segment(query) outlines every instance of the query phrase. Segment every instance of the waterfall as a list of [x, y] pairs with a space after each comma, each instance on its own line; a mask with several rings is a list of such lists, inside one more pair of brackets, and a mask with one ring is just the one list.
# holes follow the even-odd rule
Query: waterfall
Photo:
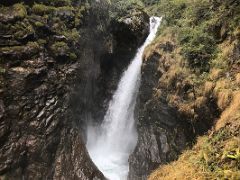
[[128, 172], [128, 159], [130, 154], [134, 149], [136, 145], [137, 139], [137, 134], [135, 126], [134, 115], [134, 111], [140, 82], [141, 72], [142, 57], [145, 47], [151, 43], [155, 37], [162, 18], [156, 17], [150, 17], [150, 33], [143, 45], [139, 48], [134, 58], [126, 70], [123, 74], [119, 83], [117, 89], [112, 98], [109, 104], [108, 109], [105, 115], [103, 122], [100, 127], [93, 127], [89, 126], [87, 133], [87, 148], [91, 157], [93, 161], [99, 169], [105, 176], [107, 178], [111, 180], [126, 180]]

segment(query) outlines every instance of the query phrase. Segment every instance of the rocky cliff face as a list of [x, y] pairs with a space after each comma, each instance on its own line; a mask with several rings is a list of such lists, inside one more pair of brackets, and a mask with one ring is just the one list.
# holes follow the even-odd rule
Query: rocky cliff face
[[146, 61], [144, 61], [142, 69], [142, 79], [141, 86], [139, 92], [139, 96], [138, 103], [136, 111], [137, 127], [138, 131], [138, 140], [137, 145], [134, 151], [129, 159], [130, 166], [130, 170], [128, 179], [133, 180], [145, 180], [150, 173], [160, 165], [175, 160], [180, 152], [185, 148], [187, 140], [185, 131], [188, 125], [183, 119], [176, 111], [176, 110], [168, 106], [164, 94], [161, 94], [158, 85], [158, 81], [162, 74], [158, 69], [158, 61], [160, 57], [158, 54], [154, 54]]
[[[111, 49], [107, 45], [109, 38], [106, 34], [107, 21], [106, 4], [98, 3], [87, 4], [79, 2], [79, 6], [75, 8], [70, 4], [62, 4], [58, 6], [54, 4], [36, 4], [32, 5], [16, 4], [6, 7], [1, 7], [0, 19], [1, 23], [1, 99], [0, 103], [1, 111], [1, 129], [0, 172], [1, 178], [10, 179], [104, 179], [103, 175], [97, 169], [90, 159], [86, 150], [80, 127], [83, 120], [89, 113], [90, 106], [94, 108], [93, 98], [95, 97], [95, 82], [100, 74], [100, 57]], [[101, 26], [102, 30], [97, 30]]]
[[[0, 65], [0, 96], [0, 117], [1, 121], [0, 128], [0, 178], [11, 179], [104, 179], [103, 175], [97, 169], [90, 159], [85, 147], [85, 127], [90, 121], [95, 122], [101, 121], [108, 101], [117, 83], [122, 70], [128, 63], [134, 51], [148, 33], [148, 19], [145, 13], [138, 15], [143, 20], [137, 25], [132, 21], [127, 23], [110, 21], [108, 14], [108, 4], [104, 1], [90, 1], [90, 3], [83, 1], [3, 1], [0, 10]], [[134, 35], [132, 43], [128, 43], [127, 38], [119, 39], [118, 29], [111, 29], [111, 23], [120, 29], [124, 29], [125, 33], [131, 33], [130, 38]], [[126, 54], [120, 63], [118, 56], [119, 52]], [[125, 50], [128, 44], [131, 48]], [[15, 4], [18, 2], [23, 2], [23, 4]]]
[[111, 18], [110, 27], [110, 31], [112, 35], [113, 39], [112, 44], [112, 51], [104, 55], [101, 59], [101, 63], [102, 75], [99, 80], [99, 87], [101, 87], [101, 92], [103, 92], [102, 96], [98, 97], [102, 103], [103, 101], [102, 108], [100, 119], [101, 121], [106, 109], [108, 104], [109, 98], [112, 98], [113, 93], [116, 89], [121, 76], [123, 71], [128, 65], [134, 56], [138, 47], [143, 43], [149, 31], [149, 16], [143, 10], [139, 9], [130, 9], [126, 12], [117, 16], [118, 17]]

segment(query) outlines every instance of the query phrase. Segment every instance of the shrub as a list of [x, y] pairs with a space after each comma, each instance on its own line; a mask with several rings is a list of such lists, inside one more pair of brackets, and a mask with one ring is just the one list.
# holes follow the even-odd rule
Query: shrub
[[198, 28], [185, 28], [180, 31], [178, 37], [179, 42], [182, 47], [181, 52], [181, 53], [186, 59], [191, 67], [195, 69], [198, 68], [203, 72], [205, 71], [209, 71], [210, 65], [210, 61], [215, 55], [216, 48], [216, 44], [212, 36], [211, 36], [202, 30]]
[[119, 19], [118, 18], [123, 16], [129, 13], [127, 12], [132, 9], [143, 9], [144, 5], [143, 5], [142, 1], [138, 0], [112, 0], [111, 3], [110, 16], [113, 18]]

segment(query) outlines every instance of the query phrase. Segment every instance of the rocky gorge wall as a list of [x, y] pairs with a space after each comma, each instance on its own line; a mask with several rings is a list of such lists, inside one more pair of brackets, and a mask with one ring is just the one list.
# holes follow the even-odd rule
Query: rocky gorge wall
[[[101, 121], [109, 99], [116, 86], [121, 73], [128, 63], [137, 47], [144, 39], [148, 32], [148, 16], [142, 12], [134, 17], [123, 17], [121, 21], [114, 22], [110, 20], [108, 13], [109, 4], [104, 1], [45, 1], [1, 1], [0, 22], [0, 65], [0, 93], [1, 97], [0, 102], [0, 178], [9, 179], [104, 179], [103, 175], [97, 169], [89, 157], [85, 147], [85, 127], [90, 121], [94, 123]], [[131, 44], [118, 30], [126, 33], [132, 39]], [[113, 23], [115, 29], [110, 28]]]
[[230, 1], [219, 0], [207, 1], [200, 0], [194, 1], [161, 0], [154, 3], [148, 10], [152, 13], [164, 16], [162, 24], [159, 30], [159, 35], [151, 45], [145, 50], [144, 61], [142, 69], [142, 85], [140, 89], [139, 106], [137, 114], [138, 119], [139, 137], [137, 147], [130, 158], [130, 176], [136, 179], [147, 178], [147, 175], [141, 172], [147, 171], [149, 180], [168, 179], [239, 179], [239, 152], [240, 144], [239, 133], [240, 121], [239, 87], [239, 22], [239, 1], [234, 0]]
[[[174, 108], [170, 107], [166, 101], [166, 94], [160, 92], [159, 81], [163, 74], [159, 69], [158, 60], [161, 58], [159, 54], [155, 54], [143, 62], [142, 69], [142, 77], [136, 113], [138, 136], [138, 140], [136, 148], [129, 158], [130, 170], [128, 178], [131, 180], [143, 180], [147, 179], [148, 175], [160, 165], [176, 160], [181, 151], [185, 148], [188, 141], [188, 134], [190, 134], [189, 125], [185, 120]], [[162, 48], [166, 49], [166, 51], [172, 51], [173, 49], [166, 44], [162, 44]]]
[[[99, 172], [88, 156], [83, 139], [80, 127], [81, 122], [89, 112], [89, 108], [94, 102], [88, 97], [94, 97], [94, 82], [100, 74], [100, 56], [110, 50], [107, 45], [108, 37], [104, 33], [107, 26], [107, 14], [105, 13], [107, 6], [99, 3], [87, 4], [81, 1], [76, 9], [66, 1], [59, 5], [46, 2], [43, 4], [15, 4], [11, 6], [1, 7], [0, 19], [1, 23], [1, 123], [1, 162], [0, 170], [1, 178], [10, 179], [103, 179], [103, 175]], [[102, 31], [96, 30], [100, 24], [104, 27]], [[80, 93], [82, 97], [76, 99]]]

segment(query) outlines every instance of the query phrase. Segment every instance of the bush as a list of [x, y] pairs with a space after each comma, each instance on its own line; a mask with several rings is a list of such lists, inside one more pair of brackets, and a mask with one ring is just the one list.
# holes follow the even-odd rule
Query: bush
[[216, 49], [216, 44], [212, 36], [211, 36], [202, 30], [198, 28], [185, 28], [180, 31], [180, 32], [178, 37], [180, 45], [182, 46], [181, 53], [186, 59], [191, 67], [195, 69], [198, 68], [201, 72], [208, 71], [209, 71], [210, 65], [210, 60], [214, 57]]
[[184, 13], [188, 3], [188, 1], [184, 0], [163, 0], [158, 4], [160, 5], [156, 5], [159, 13], [159, 16], [164, 16], [164, 19], [167, 23], [167, 25], [175, 25], [178, 19], [181, 19]]
[[143, 9], [144, 6], [141, 0], [112, 0], [111, 3], [110, 16], [113, 18], [119, 19], [117, 18], [120, 17], [127, 15], [129, 10], [134, 9]]

